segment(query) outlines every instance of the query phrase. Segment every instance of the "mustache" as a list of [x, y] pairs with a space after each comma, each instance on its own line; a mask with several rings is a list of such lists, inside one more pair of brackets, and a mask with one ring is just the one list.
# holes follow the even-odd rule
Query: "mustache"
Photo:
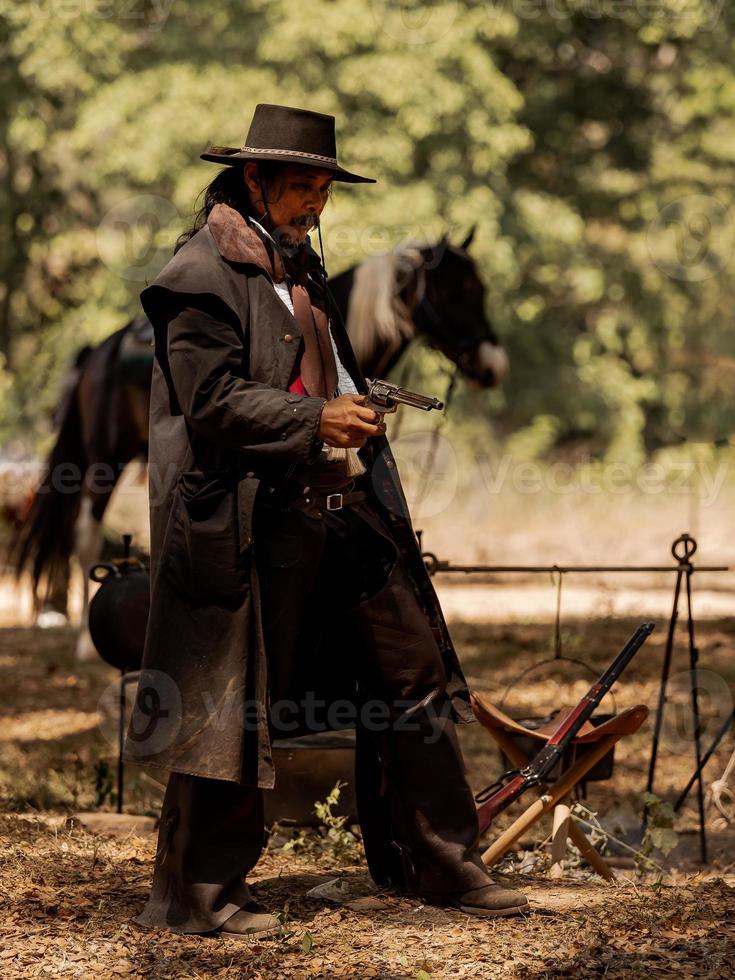
[[319, 216], [312, 213], [306, 213], [304, 214], [298, 215], [291, 219], [291, 224], [309, 227], [317, 227], [319, 224]]

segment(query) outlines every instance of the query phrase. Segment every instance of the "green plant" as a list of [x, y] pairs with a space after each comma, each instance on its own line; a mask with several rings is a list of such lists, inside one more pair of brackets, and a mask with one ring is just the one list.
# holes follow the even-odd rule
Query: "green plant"
[[675, 814], [671, 805], [652, 793], [646, 792], [644, 796], [647, 818], [646, 830], [642, 841], [640, 850], [636, 857], [636, 865], [639, 871], [645, 871], [651, 862], [647, 858], [657, 848], [666, 857], [678, 844], [678, 835], [674, 829]]
[[333, 788], [324, 800], [315, 802], [314, 811], [326, 833], [321, 835], [309, 830], [301, 830], [290, 840], [284, 844], [282, 850], [303, 854], [310, 857], [328, 857], [337, 862], [345, 862], [353, 859], [357, 838], [345, 825], [347, 819], [346, 815], [338, 815], [333, 812], [339, 801], [341, 790], [347, 784], [338, 780]]

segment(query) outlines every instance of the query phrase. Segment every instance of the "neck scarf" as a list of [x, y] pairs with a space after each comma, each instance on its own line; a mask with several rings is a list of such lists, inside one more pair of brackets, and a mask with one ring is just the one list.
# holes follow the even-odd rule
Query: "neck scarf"
[[208, 218], [208, 224], [221, 255], [230, 261], [252, 263], [264, 269], [274, 283], [286, 282], [290, 289], [295, 318], [301, 331], [304, 347], [300, 362], [300, 377], [303, 388], [308, 395], [333, 399], [337, 385], [337, 370], [326, 311], [325, 290], [315, 281], [322, 267], [318, 257], [307, 241], [289, 251], [278, 247], [270, 236], [263, 237], [247, 221], [241, 213], [225, 204], [219, 203], [212, 208]]

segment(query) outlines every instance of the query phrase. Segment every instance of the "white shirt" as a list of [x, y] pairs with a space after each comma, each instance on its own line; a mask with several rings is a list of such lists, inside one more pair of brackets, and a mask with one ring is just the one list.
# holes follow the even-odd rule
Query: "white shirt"
[[[330, 322], [329, 329], [329, 335], [334, 355], [337, 372], [337, 387], [336, 392], [338, 396], [348, 392], [359, 393], [352, 378], [340, 360], [338, 352], [332, 333]], [[295, 313], [287, 282], [282, 282], [273, 284], [276, 292], [292, 315]], [[272, 237], [266, 229], [250, 215], [249, 220], [265, 235], [273, 241]]]

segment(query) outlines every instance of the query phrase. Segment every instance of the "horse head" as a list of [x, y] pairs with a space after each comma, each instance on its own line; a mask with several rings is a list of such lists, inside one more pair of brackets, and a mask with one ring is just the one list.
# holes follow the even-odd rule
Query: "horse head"
[[485, 307], [485, 288], [477, 272], [474, 261], [468, 252], [475, 230], [474, 226], [459, 246], [451, 244], [446, 233], [435, 245], [421, 248], [423, 271], [419, 268], [419, 291], [412, 319], [419, 334], [423, 335], [430, 345], [440, 350], [454, 363], [474, 386], [486, 388], [499, 384], [509, 368], [507, 356], [486, 314]]
[[508, 359], [485, 313], [485, 290], [468, 250], [474, 235], [474, 226], [460, 245], [451, 244], [446, 233], [434, 245], [404, 244], [389, 253], [368, 259], [355, 270], [347, 322], [347, 330], [363, 371], [375, 377], [384, 376], [394, 366], [412, 338], [419, 336], [454, 362], [473, 387], [489, 388], [499, 383], [507, 371]]

